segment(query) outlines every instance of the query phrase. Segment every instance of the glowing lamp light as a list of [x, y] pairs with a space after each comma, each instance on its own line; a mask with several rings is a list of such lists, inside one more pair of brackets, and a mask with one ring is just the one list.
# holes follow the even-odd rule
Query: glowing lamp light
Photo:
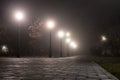
[[67, 37], [70, 37], [70, 33], [68, 31], [66, 34]]
[[77, 45], [73, 42], [71, 42], [70, 45], [72, 48], [77, 48]]
[[8, 47], [4, 45], [2, 47], [2, 52], [8, 52]]
[[15, 20], [16, 18], [19, 22], [20, 21], [24, 19], [24, 15], [23, 12], [19, 11], [15, 12]]
[[106, 36], [102, 36], [102, 41], [106, 41], [107, 40]]
[[70, 45], [72, 48], [75, 43], [73, 42], [72, 42], [71, 41]]
[[49, 21], [47, 22], [47, 26], [49, 29], [53, 29], [55, 27], [55, 23], [53, 21]]
[[77, 45], [75, 44], [74, 43], [73, 48], [77, 48]]
[[63, 38], [64, 36], [64, 32], [63, 31], [59, 31], [58, 34], [58, 35], [59, 38]]
[[66, 43], [70, 43], [71, 39], [70, 41], [70, 38], [67, 38], [66, 41]]

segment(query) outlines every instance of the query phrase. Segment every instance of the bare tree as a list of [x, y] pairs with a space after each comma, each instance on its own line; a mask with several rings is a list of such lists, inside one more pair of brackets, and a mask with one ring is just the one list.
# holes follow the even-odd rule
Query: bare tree
[[40, 44], [37, 44], [41, 42], [39, 42], [40, 40], [40, 38], [41, 40], [44, 34], [44, 30], [42, 21], [39, 19], [35, 22], [34, 23], [34, 24], [28, 27], [29, 35], [30, 40], [29, 38], [29, 43], [31, 50], [30, 48], [30, 53], [38, 55], [36, 54], [40, 52], [41, 49], [42, 51], [42, 46], [41, 48]]

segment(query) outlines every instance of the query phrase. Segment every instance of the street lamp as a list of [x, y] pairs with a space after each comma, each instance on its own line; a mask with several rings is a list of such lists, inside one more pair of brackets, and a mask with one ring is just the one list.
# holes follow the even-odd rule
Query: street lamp
[[104, 34], [101, 38], [103, 42], [107, 41], [106, 35], [105, 37]]
[[72, 43], [71, 41], [70, 46], [75, 49], [77, 48], [77, 45], [73, 42]]
[[5, 45], [3, 45], [2, 48], [2, 52], [7, 53], [8, 51], [8, 47]]
[[[19, 22], [23, 21], [24, 17], [24, 13], [21, 11], [16, 11], [14, 14], [15, 21], [16, 20]], [[17, 56], [19, 59], [20, 55], [20, 27], [18, 27], [18, 51]]]
[[47, 22], [47, 26], [49, 29], [53, 29], [55, 27], [55, 23], [53, 21], [49, 21]]
[[60, 57], [64, 56], [62, 54], [62, 40], [64, 37], [64, 31], [60, 31], [58, 32], [58, 36], [61, 40], [60, 41]]
[[77, 44], [76, 43], [71, 41], [70, 43], [70, 47], [73, 49], [76, 49], [77, 48]]
[[68, 46], [70, 43], [71, 39], [69, 38], [66, 39], [67, 47], [67, 55], [70, 56], [69, 51], [69, 46]]
[[103, 53], [101, 54], [104, 55], [104, 53], [106, 50], [106, 46], [105, 42], [107, 41], [107, 38], [104, 34], [103, 36], [102, 34], [101, 39], [102, 45], [101, 43]]
[[23, 12], [19, 11], [16, 11], [15, 14], [15, 19], [19, 21], [22, 21], [24, 19], [24, 15]]
[[69, 38], [67, 38], [66, 41], [66, 43], [70, 43], [71, 39]]
[[71, 34], [68, 32], [66, 33], [66, 37], [70, 37]]
[[74, 43], [73, 48], [76, 49], [77, 47], [76, 43], [75, 45]]
[[52, 52], [51, 39], [51, 35], [52, 37], [51, 30], [55, 27], [55, 23], [52, 21], [48, 21], [47, 24], [47, 26], [50, 30], [50, 39], [49, 52], [49, 57], [52, 57]]

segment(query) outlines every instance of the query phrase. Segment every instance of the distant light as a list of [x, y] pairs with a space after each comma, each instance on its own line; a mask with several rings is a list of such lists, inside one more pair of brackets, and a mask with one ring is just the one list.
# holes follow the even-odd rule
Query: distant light
[[66, 43], [70, 43], [71, 39], [69, 38], [67, 38], [66, 41]]
[[23, 20], [24, 19], [24, 15], [22, 11], [16, 11], [15, 14], [15, 19], [19, 21]]
[[107, 40], [106, 36], [102, 36], [102, 41], [106, 41]]
[[72, 43], [71, 41], [70, 46], [73, 47], [75, 43], [73, 41]]
[[72, 48], [77, 48], [77, 45], [73, 42], [71, 42], [70, 45]]
[[63, 31], [59, 31], [58, 33], [58, 37], [63, 38], [64, 36], [64, 32]]
[[66, 34], [67, 37], [70, 37], [70, 33], [68, 31]]
[[47, 26], [49, 29], [53, 29], [55, 27], [55, 23], [53, 21], [49, 21], [47, 22]]
[[77, 45], [75, 44], [74, 43], [73, 48], [77, 48]]
[[8, 47], [5, 45], [3, 45], [2, 48], [2, 52], [8, 52]]

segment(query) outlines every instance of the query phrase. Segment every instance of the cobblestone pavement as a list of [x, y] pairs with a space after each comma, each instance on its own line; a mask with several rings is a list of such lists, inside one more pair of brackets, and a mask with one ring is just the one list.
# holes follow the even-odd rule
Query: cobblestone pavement
[[97, 64], [93, 62], [81, 61], [83, 60], [76, 58], [78, 57], [71, 57], [69, 58], [37, 58], [0, 58], [0, 80], [118, 80], [113, 76], [102, 68]]

